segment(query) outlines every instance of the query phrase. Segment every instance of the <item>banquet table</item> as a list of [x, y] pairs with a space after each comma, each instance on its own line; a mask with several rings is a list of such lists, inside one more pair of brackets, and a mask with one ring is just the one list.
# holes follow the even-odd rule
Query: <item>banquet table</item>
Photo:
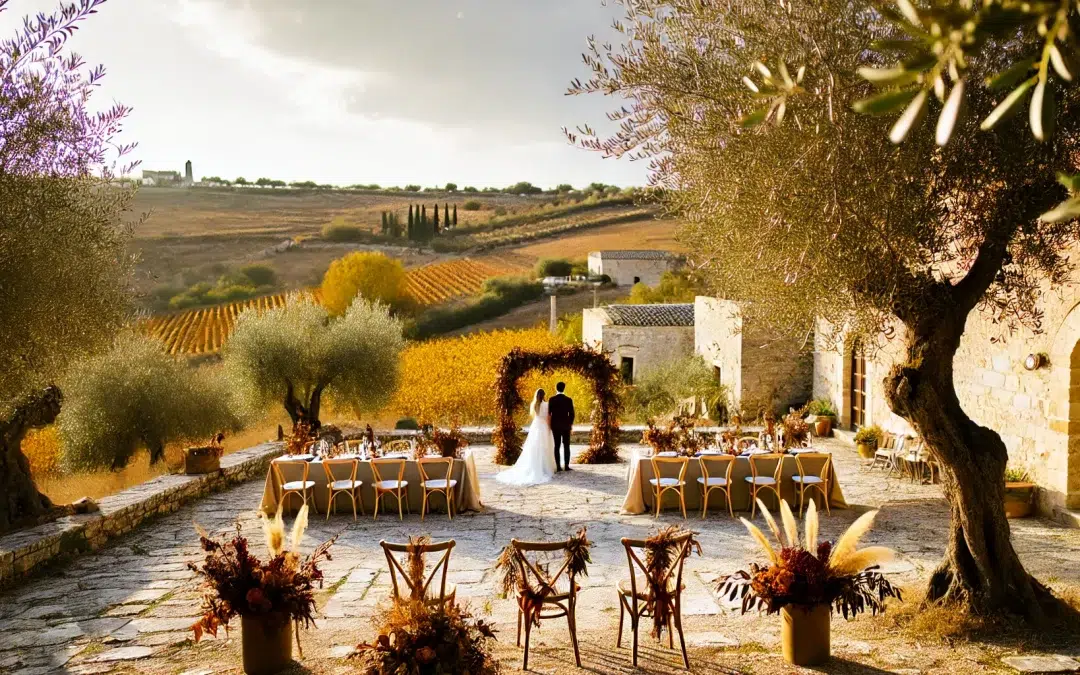
[[[455, 459], [451, 475], [458, 483], [456, 487], [455, 513], [466, 511], [478, 511], [482, 509], [476, 465], [471, 451], [466, 451], [462, 459]], [[316, 458], [310, 461], [308, 480], [316, 484], [310, 489], [308, 500], [319, 513], [325, 514], [329, 499], [327, 478], [321, 459]], [[408, 483], [405, 502], [413, 513], [419, 513], [423, 498], [423, 492], [418, 463], [413, 459], [406, 459], [404, 478]], [[371, 462], [360, 458], [356, 478], [363, 483], [358, 489], [358, 513], [361, 500], [367, 514], [372, 515], [375, 500]], [[269, 466], [261, 504], [263, 513], [274, 514], [277, 510], [281, 494], [281, 486], [274, 468]], [[339, 514], [351, 513], [352, 508], [347, 495], [335, 496], [336, 509]], [[392, 495], [383, 497], [380, 512], [385, 509], [388, 515], [392, 512], [396, 515], [397, 503]], [[445, 512], [445, 503], [440, 494], [428, 499], [429, 512], [433, 506], [439, 512]], [[299, 508], [301, 501], [297, 496], [291, 496], [285, 501], [286, 513], [292, 513]], [[396, 479], [396, 466], [384, 467], [379, 468], [383, 479]], [[293, 466], [284, 471], [286, 481], [300, 479], [300, 471]], [[335, 469], [340, 474], [337, 478], [346, 478], [341, 467]], [[272, 461], [292, 459], [285, 455]], [[440, 478], [443, 470], [440, 466], [438, 470]]]
[[[623, 514], [640, 514], [654, 511], [654, 496], [653, 487], [648, 481], [654, 477], [651, 456], [635, 449], [631, 454], [627, 474], [627, 491], [622, 508]], [[751, 475], [749, 457], [737, 456], [732, 470], [730, 492], [734, 510], [749, 510], [750, 487], [745, 478]], [[701, 502], [698, 479], [701, 475], [700, 462], [695, 458], [690, 458], [685, 477], [685, 500], [688, 513], [701, 510]], [[786, 455], [783, 459], [780, 493], [794, 509], [798, 510], [798, 490], [791, 478], [798, 471], [794, 455]], [[848, 508], [838, 481], [833, 462], [829, 490], [829, 504], [831, 508]], [[728, 510], [723, 493], [715, 490], [709, 496], [709, 511]], [[677, 496], [669, 491], [664, 497], [662, 509], [679, 508]], [[771, 509], [777, 506], [775, 497], [770, 491], [762, 495], [762, 501]], [[807, 473], [814, 474], [820, 469], [820, 461], [815, 464], [805, 460]], [[812, 494], [820, 498], [820, 491], [807, 489], [807, 501]]]

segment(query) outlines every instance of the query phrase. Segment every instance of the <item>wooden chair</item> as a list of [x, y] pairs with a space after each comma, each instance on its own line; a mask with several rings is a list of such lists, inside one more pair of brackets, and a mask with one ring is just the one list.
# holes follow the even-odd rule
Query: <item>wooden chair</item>
[[[528, 542], [512, 539], [511, 543], [519, 569], [519, 578], [530, 588], [547, 591], [543, 596], [537, 617], [542, 620], [566, 617], [569, 629], [577, 667], [582, 667], [576, 629], [576, 608], [578, 587], [573, 573], [568, 567], [569, 559], [564, 555], [562, 564], [553, 575], [548, 575], [535, 560], [530, 560], [527, 553], [547, 553], [567, 550], [567, 542]], [[517, 618], [517, 645], [521, 647], [521, 631], [524, 623], [525, 635], [523, 670], [528, 670], [528, 663], [530, 639], [533, 622], [524, 615], [519, 596]], [[551, 613], [543, 614], [544, 608], [551, 608]], [[560, 588], [565, 583], [566, 589]]]
[[389, 441], [382, 446], [382, 455], [402, 453], [409, 454], [412, 452], [412, 445], [410, 441], [402, 439]]
[[[325, 459], [322, 463], [327, 480], [328, 496], [326, 519], [329, 520], [331, 509], [336, 513], [336, 497], [342, 494], [348, 495], [352, 503], [354, 518], [354, 522], [357, 518], [357, 504], [358, 496], [356, 492], [364, 483], [356, 479], [359, 462], [355, 459]], [[335, 475], [334, 469], [339, 467], [348, 467], [349, 473], [348, 478], [342, 478], [340, 474]], [[360, 504], [360, 510], [363, 514], [362, 498]]]
[[647, 541], [624, 538], [621, 541], [626, 551], [630, 572], [629, 578], [618, 582], [617, 587], [620, 603], [620, 620], [616, 646], [620, 649], [625, 615], [629, 613], [633, 635], [632, 662], [636, 669], [638, 660], [638, 630], [641, 617], [655, 616], [657, 602], [666, 602], [668, 618], [669, 648], [673, 648], [674, 631], [678, 632], [685, 669], [690, 668], [681, 621], [681, 596], [683, 589], [682, 581], [685, 559], [689, 557], [693, 533], [687, 532], [675, 538], [677, 549], [670, 566], [659, 581], [664, 584], [670, 595], [666, 598], [655, 598], [648, 577], [647, 568], [643, 560]]
[[880, 465], [883, 468], [887, 469], [889, 474], [898, 469], [897, 457], [902, 453], [906, 438], [900, 435], [887, 434], [884, 441], [875, 452], [875, 456], [869, 468], [872, 469]]
[[[449, 519], [453, 519], [455, 496], [454, 492], [459, 481], [452, 478], [454, 458], [421, 458], [417, 460], [423, 491], [423, 498], [421, 512], [421, 521], [425, 519], [426, 505], [430, 495], [435, 494], [443, 494], [446, 500]], [[428, 472], [428, 468], [436, 468], [443, 465], [442, 477], [431, 477]]]
[[[714, 490], [718, 490], [725, 494], [731, 517], [734, 517], [730, 491], [731, 475], [736, 460], [734, 456], [728, 455], [702, 455], [699, 460], [702, 475], [697, 479], [702, 502], [702, 519], [706, 519], [709, 493]], [[709, 468], [710, 463], [716, 468], [711, 472]]]
[[[756, 502], [759, 492], [770, 491], [776, 495], [778, 504], [781, 498], [780, 487], [784, 455], [777, 453], [750, 455], [748, 458], [752, 475], [743, 478], [750, 486], [750, 499], [751, 520], [756, 512]], [[770, 461], [775, 465], [771, 473], [765, 470]], [[759, 464], [763, 465], [763, 470], [759, 471]]]
[[[408, 482], [404, 480], [404, 472], [407, 463], [405, 459], [372, 459], [371, 464], [374, 479], [373, 484], [375, 496], [374, 514], [372, 519], [377, 519], [378, 512], [381, 498], [388, 494], [393, 495], [398, 503], [399, 511], [399, 520], [403, 520], [402, 503], [402, 497], [408, 504]], [[397, 474], [396, 479], [384, 479], [380, 467], [388, 467], [397, 466]]]
[[[307, 505], [308, 493], [315, 485], [315, 481], [309, 480], [310, 463], [306, 461], [281, 459], [272, 461], [271, 465], [281, 489], [279, 504], [285, 504], [286, 500], [294, 494], [301, 496], [303, 504]], [[301, 480], [287, 481], [285, 474], [295, 468], [301, 471]]]
[[[654, 477], [648, 480], [653, 487], [655, 506], [655, 518], [659, 517], [663, 495], [669, 491], [674, 491], [678, 495], [683, 518], [686, 519], [685, 492], [685, 476], [689, 463], [689, 459], [685, 457], [665, 457], [655, 456], [650, 459], [652, 466]], [[666, 465], [679, 465], [678, 478], [664, 476], [662, 468]]]
[[[454, 602], [456, 595], [456, 585], [447, 581], [450, 555], [456, 544], [455, 539], [442, 542], [419, 545], [420, 550], [423, 554], [442, 553], [429, 573], [425, 570], [426, 576], [421, 587], [417, 588], [413, 579], [409, 576], [408, 571], [394, 555], [403, 553], [406, 557], [413, 549], [413, 545], [381, 541], [380, 545], [383, 549], [389, 567], [394, 597], [400, 599], [410, 598], [421, 599], [428, 605], [441, 605], [447, 601]], [[438, 574], [439, 580], [437, 593], [433, 592], [432, 583]], [[402, 594], [402, 589], [398, 582], [399, 574], [408, 596]]]
[[[822, 494], [827, 513], [831, 515], [829, 503], [829, 490], [832, 468], [832, 455], [827, 453], [803, 453], [795, 456], [797, 474], [792, 476], [792, 480], [799, 493], [800, 507], [799, 516], [803, 514], [806, 490], [810, 490], [812, 500], [814, 488]], [[816, 475], [807, 471], [804, 463], [815, 463], [821, 461], [820, 470]]]

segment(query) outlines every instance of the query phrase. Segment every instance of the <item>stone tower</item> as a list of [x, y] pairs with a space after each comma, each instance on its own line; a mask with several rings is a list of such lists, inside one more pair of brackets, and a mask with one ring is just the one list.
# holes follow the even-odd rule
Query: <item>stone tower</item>
[[185, 183], [189, 185], [193, 184], [193, 170], [192, 163], [189, 159], [185, 163]]

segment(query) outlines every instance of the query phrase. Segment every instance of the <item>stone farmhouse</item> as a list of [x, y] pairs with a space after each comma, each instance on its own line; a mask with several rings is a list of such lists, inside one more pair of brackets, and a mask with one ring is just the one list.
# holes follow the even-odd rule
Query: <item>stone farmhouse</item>
[[613, 363], [619, 367], [624, 382], [631, 384], [644, 372], [667, 361], [693, 353], [695, 330], [694, 304], [612, 305], [583, 309], [582, 339], [585, 345], [608, 352]]
[[658, 285], [664, 272], [678, 269], [682, 263], [681, 258], [671, 252], [658, 250], [607, 250], [588, 253], [588, 268], [590, 275], [606, 275], [618, 286], [631, 286], [639, 282], [651, 286]]

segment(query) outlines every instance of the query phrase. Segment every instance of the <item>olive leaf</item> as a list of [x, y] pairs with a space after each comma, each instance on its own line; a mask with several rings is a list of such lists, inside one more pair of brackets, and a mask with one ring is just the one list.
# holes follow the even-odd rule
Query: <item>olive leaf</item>
[[928, 94], [927, 90], [920, 90], [910, 103], [891, 129], [889, 138], [893, 143], [898, 144], [904, 141], [911, 130], [919, 123], [926, 112], [928, 100]]

